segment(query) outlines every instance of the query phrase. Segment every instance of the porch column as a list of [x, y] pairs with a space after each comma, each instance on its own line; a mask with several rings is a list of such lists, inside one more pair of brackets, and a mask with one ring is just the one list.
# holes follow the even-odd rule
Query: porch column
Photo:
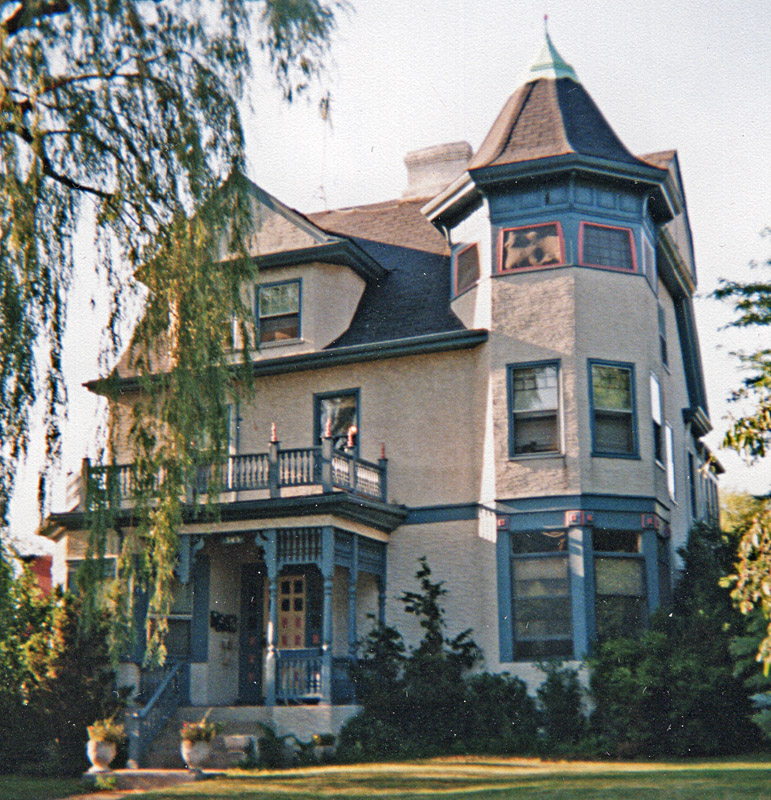
[[331, 704], [332, 698], [332, 675], [333, 641], [332, 590], [334, 570], [334, 528], [325, 526], [322, 530], [322, 550], [321, 569], [323, 580], [322, 638], [322, 702]]
[[658, 565], [658, 551], [657, 534], [656, 530], [644, 530], [642, 534], [642, 551], [645, 561], [646, 568], [645, 570], [646, 576], [647, 596], [649, 614], [653, 614], [660, 604], [660, 579]]
[[268, 592], [269, 602], [265, 665], [265, 682], [266, 686], [265, 701], [267, 706], [276, 706], [276, 685], [277, 659], [276, 646], [278, 581], [277, 532], [274, 528], [262, 532], [267, 541], [262, 542], [258, 534], [258, 542], [264, 546], [266, 568], [268, 577]]
[[357, 634], [356, 606], [357, 594], [358, 566], [358, 548], [359, 542], [358, 535], [354, 534], [353, 537], [351, 559], [349, 570], [348, 603], [348, 634], [349, 656], [352, 662], [356, 660], [358, 639]]

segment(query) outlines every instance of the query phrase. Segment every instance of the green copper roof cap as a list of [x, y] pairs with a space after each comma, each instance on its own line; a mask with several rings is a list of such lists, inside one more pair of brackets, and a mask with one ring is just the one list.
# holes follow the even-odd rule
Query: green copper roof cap
[[567, 77], [579, 83], [579, 81], [573, 67], [565, 61], [554, 46], [549, 35], [547, 27], [547, 18], [545, 15], [544, 24], [545, 42], [539, 54], [531, 66], [526, 76], [527, 82], [541, 78], [551, 78], [555, 79]]

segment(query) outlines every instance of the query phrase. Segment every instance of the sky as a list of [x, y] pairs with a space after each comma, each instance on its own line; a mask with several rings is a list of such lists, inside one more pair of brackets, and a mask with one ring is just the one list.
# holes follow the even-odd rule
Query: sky
[[[405, 153], [436, 144], [466, 140], [476, 151], [501, 108], [542, 46], [545, 12], [553, 42], [630, 151], [639, 154], [675, 148], [679, 154], [694, 243], [699, 284], [696, 310], [713, 430], [705, 439], [726, 469], [721, 486], [758, 493], [771, 491], [771, 459], [749, 467], [735, 454], [719, 448], [730, 408], [725, 400], [742, 379], [733, 352], [767, 346], [771, 331], [753, 333], [724, 329], [732, 317], [730, 307], [708, 298], [721, 277], [746, 281], [757, 275], [749, 263], [771, 259], [771, 239], [760, 234], [771, 222], [771, 4], [768, 0], [654, 1], [609, 4], [604, 0], [473, 0], [358, 0], [340, 19], [324, 84], [332, 93], [331, 121], [321, 121], [313, 101], [283, 104], [256, 51], [254, 75], [244, 113], [251, 178], [282, 201], [304, 213], [398, 198], [406, 187]], [[61, 510], [67, 471], [78, 471], [83, 455], [95, 455], [94, 441], [100, 420], [97, 402], [80, 384], [100, 374], [97, 359], [99, 333], [103, 322], [90, 242], [78, 242], [78, 278], [71, 298], [65, 364], [70, 404], [61, 469], [52, 496], [55, 510]], [[40, 443], [36, 443], [12, 508], [12, 530], [17, 536], [31, 533], [38, 523], [35, 492]]]

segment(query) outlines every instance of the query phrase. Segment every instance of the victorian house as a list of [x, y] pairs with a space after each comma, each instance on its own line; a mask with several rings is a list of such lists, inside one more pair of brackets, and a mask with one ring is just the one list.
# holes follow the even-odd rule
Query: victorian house
[[[281, 722], [281, 714], [305, 713], [309, 733], [334, 730], [357, 709], [346, 670], [374, 614], [416, 641], [420, 634], [397, 598], [411, 588], [422, 555], [449, 591], [444, 603], [451, 634], [470, 627], [485, 656], [484, 668], [538, 681], [536, 662], [552, 657], [579, 662], [599, 638], [645, 626], [649, 613], [669, 600], [678, 567], [677, 551], [695, 521], [716, 515], [716, 474], [701, 438], [710, 428], [692, 301], [697, 276], [677, 153], [630, 154], [547, 36], [543, 51], [509, 99], [475, 154], [465, 142], [439, 146], [407, 155], [408, 185], [403, 197], [371, 205], [302, 215], [254, 185], [255, 246], [261, 281], [250, 289], [261, 346], [253, 355], [254, 394], [232, 409], [230, 446], [216, 524], [189, 517], [183, 529], [169, 643], [175, 690], [171, 705], [242, 706], [241, 715]], [[64, 583], [86, 551], [84, 480], [67, 510], [51, 515], [46, 534], [56, 542], [54, 573]], [[123, 495], [119, 525], [131, 525], [131, 464], [118, 467]], [[129, 407], [141, 387], [118, 367], [122, 403]], [[141, 685], [140, 653], [124, 665], [122, 678]], [[153, 733], [148, 722], [136, 756]]]

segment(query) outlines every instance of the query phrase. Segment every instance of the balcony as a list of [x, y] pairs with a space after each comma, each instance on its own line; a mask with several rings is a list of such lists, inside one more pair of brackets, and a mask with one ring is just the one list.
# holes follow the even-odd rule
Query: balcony
[[[219, 502], [226, 503], [242, 499], [296, 497], [322, 493], [345, 492], [365, 499], [386, 502], [387, 494], [386, 470], [387, 460], [381, 457], [375, 464], [348, 453], [334, 450], [330, 439], [325, 439], [320, 447], [281, 449], [278, 442], [271, 443], [268, 452], [232, 455], [218, 463], [199, 467], [187, 490], [186, 502], [195, 503], [207, 499], [210, 487], [217, 487]], [[96, 488], [110, 496], [114, 505], [123, 508], [131, 507], [138, 494], [138, 483], [134, 464], [101, 466], [93, 465], [86, 458], [75, 485], [68, 486], [68, 495], [82, 511], [90, 506], [84, 487]], [[154, 487], [160, 486], [164, 476], [161, 471], [155, 478]]]

